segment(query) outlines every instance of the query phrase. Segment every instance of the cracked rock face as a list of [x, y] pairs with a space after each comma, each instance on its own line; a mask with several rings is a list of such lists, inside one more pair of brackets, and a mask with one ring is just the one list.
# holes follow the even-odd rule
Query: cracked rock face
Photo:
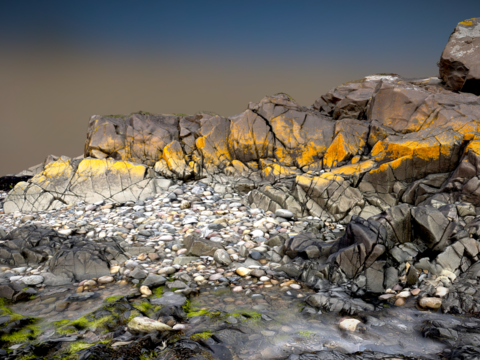
[[480, 18], [472, 18], [459, 23], [450, 36], [449, 40], [442, 54], [439, 65], [440, 76], [446, 83], [450, 87], [456, 91], [470, 92], [480, 96]]
[[121, 202], [142, 200], [157, 193], [158, 180], [150, 176], [148, 169], [145, 165], [135, 164], [125, 161], [116, 161], [112, 159], [94, 159], [89, 158], [81, 160], [62, 159], [46, 165], [44, 170], [35, 176], [28, 182], [19, 182], [8, 195], [4, 203], [5, 214], [16, 211], [39, 211], [56, 209], [67, 204], [72, 204], [82, 201], [93, 203], [101, 201], [114, 202]]

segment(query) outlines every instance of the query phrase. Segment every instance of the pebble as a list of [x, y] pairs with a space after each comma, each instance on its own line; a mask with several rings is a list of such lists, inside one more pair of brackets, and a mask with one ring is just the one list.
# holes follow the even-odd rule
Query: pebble
[[[445, 287], [440, 286], [436, 288], [435, 296], [442, 297], [446, 296], [449, 292], [449, 289]], [[24, 280], [21, 281], [25, 282]]]
[[103, 276], [99, 278], [97, 279], [99, 280], [97, 280], [99, 284], [108, 284], [114, 282], [114, 278], [111, 276]]
[[418, 295], [421, 291], [418, 287], [417, 289], [413, 289], [410, 291], [413, 296], [414, 296]]
[[359, 324], [362, 322], [356, 319], [343, 319], [339, 324], [339, 328], [342, 330], [353, 332], [355, 332], [357, 328], [358, 324]]
[[405, 305], [406, 301], [404, 297], [401, 297], [397, 298], [394, 304], [397, 306], [401, 306]]
[[440, 308], [442, 303], [442, 300], [438, 298], [432, 297], [427, 297], [420, 299], [419, 304], [422, 308], [428, 308], [433, 309], [435, 310]]
[[275, 215], [279, 217], [286, 218], [284, 219], [289, 219], [293, 217], [293, 213], [290, 211], [286, 209], [278, 209], [275, 211]]
[[36, 285], [41, 284], [44, 280], [44, 278], [42, 276], [38, 275], [32, 275], [30, 276], [26, 276], [22, 278], [22, 282], [26, 285]]
[[140, 289], [140, 293], [141, 291], [142, 295], [148, 296], [152, 295], [152, 292], [148, 286], [141, 286]]
[[244, 277], [249, 275], [251, 271], [250, 269], [244, 267], [240, 267], [236, 269], [236, 273], [241, 276]]
[[406, 290], [404, 291], [403, 291], [396, 295], [397, 298], [407, 298], [411, 296], [411, 295], [410, 291]]

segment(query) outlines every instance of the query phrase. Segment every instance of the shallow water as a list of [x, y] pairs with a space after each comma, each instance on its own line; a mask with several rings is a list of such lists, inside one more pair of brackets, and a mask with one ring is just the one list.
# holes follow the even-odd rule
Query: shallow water
[[[354, 333], [339, 330], [338, 323], [345, 318], [338, 314], [317, 312], [310, 309], [305, 310], [305, 298], [315, 292], [307, 288], [296, 290], [277, 287], [265, 288], [248, 295], [243, 291], [237, 293], [226, 287], [205, 288], [200, 290], [199, 294], [191, 299], [188, 322], [189, 329], [184, 332], [188, 336], [203, 336], [202, 341], [206, 346], [224, 343], [238, 359], [257, 359], [282, 358], [291, 354], [330, 349], [334, 349], [350, 353], [365, 350], [380, 351], [386, 353], [438, 359], [438, 354], [445, 348], [444, 344], [423, 337], [420, 331], [422, 323], [427, 320], [441, 319], [454, 322], [458, 317], [443, 314], [417, 310], [413, 305], [413, 300], [404, 307], [388, 306], [379, 311], [365, 312], [353, 317], [363, 322]], [[103, 289], [97, 289], [92, 297], [85, 300], [72, 299], [71, 295], [78, 296], [74, 287], [60, 287], [41, 291], [35, 299], [14, 305], [12, 310], [23, 315], [41, 317], [48, 323], [64, 319], [76, 319], [101, 307], [107, 297], [118, 295], [125, 295], [138, 291], [130, 285], [111, 285]]]
[[[294, 353], [333, 349], [344, 351], [348, 353], [367, 350], [379, 351], [391, 354], [399, 354], [436, 359], [445, 346], [438, 342], [424, 338], [419, 330], [421, 324], [427, 320], [440, 319], [447, 320], [453, 316], [422, 311], [406, 307], [387, 307], [375, 312], [366, 312], [354, 317], [362, 321], [361, 329], [349, 334], [339, 329], [338, 323], [344, 318], [340, 315], [331, 313], [302, 314], [305, 305], [304, 298], [298, 299], [297, 294], [308, 295], [314, 292], [304, 288], [300, 292], [293, 290], [281, 290], [277, 287], [262, 292], [263, 296], [255, 298], [249, 297], [242, 293], [233, 293], [228, 289], [206, 290], [192, 300], [192, 305], [197, 308], [225, 311], [233, 315], [245, 311], [250, 314], [254, 311], [266, 316], [262, 320], [233, 318], [232, 329], [238, 329], [233, 336], [235, 340], [229, 344], [240, 359], [278, 358]], [[207, 328], [215, 329], [215, 325], [221, 328], [215, 317], [203, 316], [201, 321], [191, 321], [194, 331], [203, 331]]]

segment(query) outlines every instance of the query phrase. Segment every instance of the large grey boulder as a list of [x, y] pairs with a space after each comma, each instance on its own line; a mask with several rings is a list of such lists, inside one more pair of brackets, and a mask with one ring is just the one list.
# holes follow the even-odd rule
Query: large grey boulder
[[69, 278], [76, 281], [80, 281], [110, 275], [110, 264], [126, 262], [127, 258], [120, 246], [113, 241], [98, 242], [88, 241], [78, 238], [73, 238], [63, 243], [62, 246], [50, 261], [50, 271], [55, 275]]
[[448, 245], [449, 237], [455, 229], [455, 223], [451, 221], [440, 211], [432, 207], [428, 207], [421, 206], [411, 210], [412, 218], [412, 224], [414, 228], [414, 237], [419, 243], [423, 243], [430, 249], [436, 251], [443, 251], [446, 247]]
[[450, 88], [456, 91], [470, 92], [480, 96], [480, 18], [472, 18], [459, 23], [451, 34], [448, 42], [441, 56], [439, 66], [440, 76]]

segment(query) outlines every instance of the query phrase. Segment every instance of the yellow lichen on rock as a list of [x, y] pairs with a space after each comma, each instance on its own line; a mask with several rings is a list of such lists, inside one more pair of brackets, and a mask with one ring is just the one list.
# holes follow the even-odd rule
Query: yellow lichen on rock
[[374, 161], [372, 160], [368, 160], [366, 161], [360, 162], [353, 164], [346, 165], [332, 170], [331, 173], [339, 175], [355, 175], [363, 173], [367, 171], [369, 171], [374, 168], [378, 164]]
[[458, 25], [464, 25], [469, 26], [473, 25], [473, 23], [472, 19], [469, 19], [465, 20], [461, 22], [458, 23]]
[[175, 140], [166, 146], [163, 150], [163, 158], [166, 162], [169, 169], [180, 178], [183, 179], [190, 177], [193, 171], [191, 167], [187, 164], [185, 160], [185, 156], [182, 148], [179, 142]]

